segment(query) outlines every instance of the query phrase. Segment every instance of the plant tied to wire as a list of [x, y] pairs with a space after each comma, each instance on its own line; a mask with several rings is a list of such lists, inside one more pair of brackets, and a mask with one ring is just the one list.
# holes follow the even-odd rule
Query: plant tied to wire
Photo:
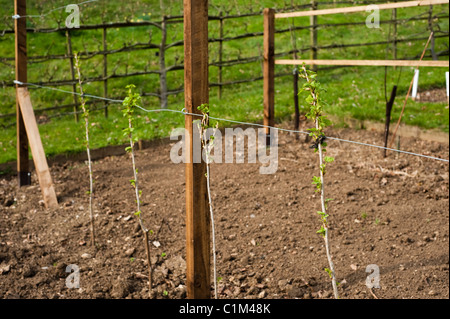
[[308, 96], [305, 100], [310, 106], [309, 111], [306, 115], [307, 118], [313, 120], [315, 127], [308, 129], [310, 135], [314, 142], [311, 146], [315, 152], [319, 154], [319, 176], [313, 176], [312, 183], [315, 187], [315, 191], [321, 195], [321, 211], [317, 211], [321, 222], [321, 226], [317, 233], [324, 238], [329, 268], [324, 269], [330, 277], [332, 281], [333, 290], [335, 298], [339, 298], [335, 273], [334, 265], [331, 257], [329, 243], [328, 206], [328, 202], [332, 200], [325, 197], [324, 182], [324, 177], [326, 174], [327, 163], [328, 164], [334, 161], [334, 157], [325, 156], [327, 144], [324, 130], [327, 126], [331, 125], [331, 121], [323, 114], [323, 109], [326, 104], [322, 97], [324, 90], [320, 83], [316, 79], [318, 73], [306, 69], [305, 64], [303, 64], [300, 77], [306, 80], [301, 91], [307, 92]]
[[[198, 124], [198, 128], [200, 133], [201, 145], [205, 155], [206, 168], [207, 170], [205, 175], [207, 182], [207, 191], [211, 222], [212, 234], [213, 258], [213, 267], [214, 287], [215, 299], [219, 298], [218, 297], [217, 292], [217, 281], [218, 283], [216, 268], [216, 254], [215, 231], [214, 216], [212, 202], [211, 198], [210, 177], [210, 164], [213, 160], [211, 154], [211, 150], [214, 144], [214, 134], [210, 135], [208, 140], [206, 134], [210, 131], [207, 129], [211, 128], [209, 118], [209, 104], [203, 104], [196, 108], [201, 112], [202, 116], [201, 120]], [[217, 124], [215, 128], [217, 130]]]
[[139, 188], [138, 177], [138, 169], [136, 168], [136, 164], [134, 150], [134, 145], [138, 140], [137, 136], [133, 134], [135, 129], [135, 119], [134, 115], [136, 107], [137, 107], [141, 97], [138, 93], [132, 93], [136, 85], [131, 84], [126, 86], [128, 90], [128, 96], [124, 99], [122, 112], [124, 117], [128, 120], [128, 127], [123, 129], [124, 136], [128, 137], [130, 145], [124, 149], [129, 153], [131, 158], [133, 171], [133, 178], [129, 181], [135, 192], [137, 208], [133, 215], [138, 216], [140, 227], [144, 235], [145, 247], [147, 258], [149, 277], [149, 294], [151, 298], [153, 297], [152, 286], [152, 269], [149, 244], [149, 232], [154, 233], [145, 227], [142, 217], [141, 206], [141, 200], [142, 192]]

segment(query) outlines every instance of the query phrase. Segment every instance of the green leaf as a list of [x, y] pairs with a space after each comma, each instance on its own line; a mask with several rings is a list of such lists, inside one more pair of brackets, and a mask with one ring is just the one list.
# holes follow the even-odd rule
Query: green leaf
[[325, 156], [324, 159], [325, 162], [327, 163], [331, 163], [335, 160], [334, 159], [333, 157]]

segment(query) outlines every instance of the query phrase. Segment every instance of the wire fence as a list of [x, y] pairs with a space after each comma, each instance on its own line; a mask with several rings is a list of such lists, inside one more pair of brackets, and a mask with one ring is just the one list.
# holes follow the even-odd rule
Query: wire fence
[[[405, 151], [372, 144], [349, 140], [330, 136], [326, 136], [327, 139], [363, 146], [386, 150], [409, 155], [440, 161], [449, 163], [449, 160], [413, 152]], [[305, 131], [289, 129], [255, 123], [246, 122], [212, 116], [208, 116], [208, 118], [220, 122], [226, 122], [240, 125], [251, 126], [276, 130], [283, 132], [310, 135], [310, 133]], [[124, 100], [118, 99], [111, 99], [89, 94], [83, 94], [55, 88], [51, 87], [48, 87], [33, 83], [26, 83], [18, 81], [14, 81], [14, 84], [30, 86], [36, 87], [42, 89], [57, 91], [67, 94], [76, 95], [103, 101], [106, 100], [111, 103], [123, 103]], [[140, 110], [147, 113], [164, 112], [176, 113], [177, 114], [189, 115], [201, 118], [204, 115], [187, 112], [184, 110], [177, 110], [166, 108], [152, 109], [148, 109], [138, 106]]]
[[[173, 30], [170, 26], [183, 24], [183, 16], [166, 16], [159, 20], [134, 22], [130, 21], [87, 25], [81, 25], [76, 30], [65, 27], [47, 28], [28, 28], [26, 32], [34, 37], [45, 34], [54, 33], [65, 36], [66, 44], [66, 53], [55, 53], [49, 48], [45, 54], [29, 54], [27, 59], [29, 66], [44, 64], [50, 69], [59, 61], [66, 65], [72, 64], [76, 50], [81, 60], [92, 60], [98, 68], [83, 80], [84, 82], [103, 84], [103, 98], [112, 98], [110, 88], [114, 80], [143, 76], [159, 77], [159, 85], [153, 85], [154, 91], [142, 91], [141, 95], [159, 99], [160, 108], [167, 108], [169, 95], [177, 95], [184, 92], [182, 76], [176, 72], [184, 69], [181, 52], [168, 52], [174, 48], [183, 48], [183, 39], [177, 39], [179, 31]], [[210, 67], [216, 68], [217, 80], [210, 81], [210, 87], [216, 87], [220, 98], [223, 93], [223, 88], [263, 80], [262, 68], [257, 66], [263, 61], [262, 50], [256, 55], [242, 57], [240, 53], [227, 51], [226, 42], [235, 45], [239, 42], [245, 45], [243, 41], [264, 36], [262, 32], [246, 32], [239, 34], [227, 35], [227, 24], [232, 27], [238, 20], [245, 24], [245, 18], [262, 16], [262, 11], [240, 13], [232, 13], [228, 11], [209, 16], [210, 23], [217, 23], [217, 36], [212, 36], [209, 40], [210, 44], [219, 46], [217, 52], [210, 60]], [[393, 37], [385, 40], [356, 43], [343, 43], [319, 44], [312, 41], [302, 47], [276, 53], [277, 58], [312, 52], [325, 52], [329, 50], [345, 50], [353, 48], [398, 45], [403, 43], [407, 45], [428, 39], [420, 33], [406, 36]], [[439, 22], [449, 17], [448, 11], [432, 12], [427, 11], [407, 18], [383, 19], [379, 23], [407, 27], [409, 23], [424, 21], [434, 26], [435, 39], [448, 38], [448, 30], [439, 30]], [[111, 48], [108, 35], [113, 30], [124, 30], [128, 27], [151, 31], [148, 42], [123, 43], [121, 47]], [[291, 25], [276, 29], [278, 35], [293, 35], [297, 32], [314, 30], [318, 32], [339, 27], [348, 27], [364, 25], [366, 21], [336, 23], [311, 23], [299, 26]], [[152, 65], [146, 65], [139, 70], [128, 71], [128, 67], [116, 62], [119, 57], [137, 51], [146, 52], [153, 52], [157, 59]], [[73, 48], [74, 37], [88, 31], [102, 31], [102, 38], [98, 44], [101, 50], [88, 50], [85, 46], [82, 50]], [[315, 9], [329, 5], [368, 4], [384, 3], [386, 1], [345, 1], [327, 2], [323, 1], [285, 7], [275, 9], [280, 12]], [[36, 113], [50, 112], [50, 116], [61, 116], [65, 114], [79, 114], [79, 101], [75, 99], [70, 103], [59, 103], [37, 109]], [[72, 77], [58, 78], [59, 75], [49, 73], [47, 78], [35, 82], [44, 86], [71, 86], [75, 91], [78, 81], [72, 71]], [[10, 112], [0, 113], [3, 127], [14, 125], [13, 121], [5, 122], [8, 118], [12, 119], [15, 115], [14, 103], [10, 103]], [[238, 78], [224, 79], [228, 68], [244, 67], [249, 66]], [[11, 69], [14, 69], [14, 57], [0, 57], [0, 63]], [[439, 51], [431, 51], [428, 57], [448, 56], [448, 46]], [[0, 80], [0, 84], [5, 88], [13, 87], [12, 79], [7, 77]], [[13, 28], [0, 31], [1, 36], [14, 33]], [[41, 14], [31, 16], [41, 17], [64, 7], [59, 7]], [[278, 77], [291, 76], [290, 72], [277, 72]], [[105, 104], [97, 110], [105, 110], [106, 116], [108, 107], [106, 99]], [[415, 59], [415, 55], [398, 57], [402, 59]], [[167, 43], [167, 38], [176, 38], [174, 42]], [[170, 73], [174, 73], [171, 77], [174, 81], [167, 81]], [[79, 3], [84, 4], [97, 1], [91, 0]], [[118, 72], [119, 68], [125, 68], [125, 72]], [[158, 43], [154, 38], [162, 38]], [[67, 112], [71, 107], [74, 112]], [[172, 63], [168, 66], [169, 57]]]

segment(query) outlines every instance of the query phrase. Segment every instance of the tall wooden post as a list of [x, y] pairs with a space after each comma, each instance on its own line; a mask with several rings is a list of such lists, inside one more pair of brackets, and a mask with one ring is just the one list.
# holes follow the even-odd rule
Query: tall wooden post
[[66, 30], [67, 48], [67, 52], [69, 56], [70, 65], [71, 73], [71, 78], [73, 82], [72, 87], [74, 106], [74, 111], [75, 121], [77, 122], [79, 121], [78, 104], [78, 98], [76, 94], [77, 90], [76, 84], [75, 80], [76, 80], [75, 76], [74, 63], [74, 59], [73, 55], [72, 44], [69, 30]]
[[[263, 75], [264, 79], [263, 83], [264, 97], [263, 103], [264, 105], [264, 126], [274, 126], [274, 86], [275, 61], [274, 57], [275, 19], [274, 9], [266, 8], [264, 11], [264, 57]], [[265, 129], [267, 138], [266, 145], [271, 145], [269, 128]]]
[[223, 91], [222, 85], [223, 75], [222, 77], [222, 72], [223, 66], [222, 68], [223, 56], [223, 45], [224, 27], [224, 23], [223, 14], [221, 10], [219, 16], [220, 17], [219, 24], [219, 39], [220, 37], [219, 46], [219, 53], [218, 51], [219, 57], [218, 80], [219, 84], [218, 91], [218, 98], [222, 100], [222, 89]]
[[[26, 22], [26, 0], [14, 0], [14, 15], [22, 17], [15, 19], [15, 76], [16, 80], [24, 83], [27, 82], [27, 45]], [[31, 183], [31, 177], [29, 165], [29, 156], [28, 139], [22, 115], [19, 104], [19, 100], [16, 96], [16, 114], [17, 138], [17, 164], [18, 180], [19, 186], [30, 185]], [[16, 95], [17, 95], [18, 88], [22, 86], [17, 84], [16, 87]]]
[[[191, 299], [207, 299], [211, 298], [210, 273], [210, 222], [208, 210], [206, 179], [206, 165], [201, 158], [201, 163], [194, 163], [194, 140], [200, 136], [194, 136], [193, 121], [200, 119], [191, 115], [185, 115], [185, 127], [188, 134], [186, 138], [187, 147], [186, 170], [186, 253], [187, 271], [186, 275], [187, 297]], [[209, 102], [208, 77], [208, 0], [184, 0], [184, 37], [185, 71], [184, 75], [185, 81], [185, 106], [186, 112], [199, 114], [197, 107]]]
[[[316, 60], [317, 58], [318, 53], [317, 46], [318, 35], [317, 26], [317, 16], [313, 15], [315, 16], [310, 16], [310, 27], [311, 25], [310, 32], [310, 48], [311, 46], [310, 53], [310, 59], [312, 60]], [[315, 0], [311, 0], [311, 10], [317, 10], [317, 1]], [[313, 64], [312, 69], [313, 71], [317, 71], [317, 66]]]
[[[108, 82], [107, 78], [108, 74], [107, 61], [107, 52], [106, 54], [107, 48], [107, 28], [103, 28], [102, 36], [103, 46], [103, 51], [105, 52], [103, 56], [103, 80], [104, 78], [103, 85], [103, 93], [104, 98], [108, 98], [108, 87], [107, 82]], [[105, 118], [108, 118], [108, 101], [104, 100], [104, 114]]]
[[159, 51], [159, 58], [160, 80], [160, 107], [164, 109], [168, 107], [167, 84], [167, 74], [165, 58], [166, 52], [167, 28], [167, 20], [166, 16], [163, 16], [163, 20], [161, 24], [161, 29], [162, 37], [160, 46]]

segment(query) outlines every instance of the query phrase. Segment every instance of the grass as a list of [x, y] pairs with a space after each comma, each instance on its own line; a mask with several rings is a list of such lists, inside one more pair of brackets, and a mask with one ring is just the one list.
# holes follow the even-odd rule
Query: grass
[[[343, 124], [348, 117], [364, 120], [384, 122], [385, 107], [384, 86], [385, 69], [381, 67], [350, 67], [319, 71], [321, 82], [327, 91], [328, 113], [334, 115]], [[218, 88], [210, 88], [210, 115], [242, 121], [262, 121], [263, 99], [262, 80], [223, 88], [223, 99], [217, 98]], [[159, 0], [124, 2], [101, 0], [81, 7], [81, 24], [91, 24], [129, 20], [139, 21], [143, 20], [160, 21]], [[39, 126], [47, 156], [63, 153], [84, 152], [83, 124], [74, 122], [73, 115], [57, 117], [55, 112], [47, 111], [44, 115], [51, 120]], [[110, 104], [109, 109], [109, 118], [105, 119], [101, 111], [92, 114], [92, 148], [126, 143], [121, 131], [127, 125], [119, 110], [120, 105]], [[448, 103], [417, 103], [409, 100], [402, 121], [426, 129], [437, 129], [445, 132], [449, 131]], [[369, 29], [364, 26], [338, 27], [319, 29], [319, 45], [384, 41], [389, 38], [389, 25], [382, 24], [380, 29]], [[185, 126], [182, 114], [140, 112], [136, 124], [138, 138], [151, 139], [168, 136], [173, 128]], [[108, 72], [119, 74], [159, 68], [155, 49], [113, 54], [108, 56]], [[108, 49], [116, 49], [135, 42], [147, 42], [151, 35], [152, 43], [159, 43], [161, 36], [156, 28], [148, 27], [108, 29]], [[340, 49], [320, 50], [318, 59], [392, 59], [392, 51], [385, 45]], [[29, 56], [66, 53], [66, 39], [64, 33], [28, 34], [28, 44]], [[44, 63], [29, 63], [28, 81], [33, 83], [59, 79], [70, 79], [70, 68], [68, 60], [54, 60]], [[265, 7], [281, 7], [291, 5], [291, 1], [278, 1], [210, 0], [210, 14], [215, 15], [221, 10], [233, 14], [238, 12], [258, 11]], [[112, 79], [108, 81], [108, 92], [110, 97], [125, 97], [125, 85], [132, 83], [142, 92], [158, 92], [160, 79], [156, 75]], [[292, 77], [276, 78], [275, 114], [279, 122], [293, 117]], [[393, 111], [392, 122], [397, 120], [413, 74], [413, 67], [400, 69], [388, 68], [387, 94], [398, 80], [399, 89]], [[234, 41], [224, 42], [224, 59], [228, 60], [259, 55], [262, 49], [262, 36]], [[15, 118], [0, 118], [0, 155], [0, 163], [16, 160]], [[73, 97], [60, 92], [30, 88], [34, 109], [73, 103]], [[229, 37], [245, 33], [262, 31], [262, 16], [225, 20], [225, 36]], [[101, 31], [73, 31], [72, 44], [74, 51], [96, 51], [102, 48]], [[223, 81], [231, 81], [261, 76], [261, 62], [256, 62], [223, 68]], [[445, 68], [422, 68], [418, 91], [445, 87]], [[427, 20], [421, 21], [412, 21], [398, 26], [399, 38], [427, 36]], [[0, 114], [15, 113], [15, 89], [5, 87], [0, 92]], [[403, 42], [398, 44], [398, 58], [413, 57], [421, 54], [426, 40], [415, 42]], [[102, 74], [102, 55], [81, 62], [81, 73], [87, 77], [96, 77]], [[318, 18], [318, 24], [365, 21], [366, 13], [324, 16]], [[28, 2], [28, 14], [36, 14], [65, 4], [65, 1], [55, 1]], [[29, 26], [40, 27], [56, 27], [55, 19], [64, 22], [66, 12], [53, 12], [48, 18], [29, 21]], [[14, 57], [14, 35], [0, 36], [0, 56]], [[276, 53], [292, 50], [291, 34], [276, 34]], [[166, 62], [167, 66], [183, 62], [183, 47], [173, 47], [167, 50]], [[174, 90], [183, 86], [183, 70], [168, 73], [169, 90]], [[296, 48], [309, 47], [309, 30], [295, 31], [294, 37]], [[182, 24], [169, 25], [168, 43], [183, 40]], [[0, 81], [11, 82], [14, 78], [14, 61], [6, 61], [10, 66], [5, 65], [0, 70]], [[277, 29], [287, 28], [293, 23], [297, 26], [309, 25], [309, 18], [277, 20]], [[427, 12], [428, 8], [398, 9], [398, 18], [406, 18]], [[166, 13], [172, 15], [182, 15], [182, 1], [167, 1]], [[103, 82], [83, 84], [85, 90], [88, 94], [103, 95]], [[169, 97], [170, 108], [180, 110], [185, 106], [183, 93]], [[154, 97], [143, 97], [142, 102], [145, 108], [154, 109], [159, 107], [159, 100]], [[219, 37], [219, 22], [210, 21], [209, 26], [210, 37]], [[436, 38], [436, 51], [445, 50], [448, 46], [448, 38]], [[210, 62], [218, 59], [218, 43], [210, 43]], [[210, 82], [218, 82], [218, 68], [211, 66], [210, 71]], [[0, 0], [2, 7], [9, 8], [4, 15], [9, 16], [13, 11], [10, 0]], [[441, 30], [448, 30], [448, 19], [441, 19], [437, 22]], [[276, 72], [292, 72], [291, 66], [276, 66]], [[448, 5], [434, 6], [434, 12], [448, 12]], [[381, 20], [390, 19], [390, 10], [381, 10]], [[0, 30], [7, 26], [0, 15]], [[310, 52], [306, 52], [300, 57], [308, 58]], [[71, 86], [64, 86], [60, 89], [71, 90]], [[306, 105], [301, 105], [301, 110], [306, 110]], [[309, 3], [305, 0], [294, 3]]]

